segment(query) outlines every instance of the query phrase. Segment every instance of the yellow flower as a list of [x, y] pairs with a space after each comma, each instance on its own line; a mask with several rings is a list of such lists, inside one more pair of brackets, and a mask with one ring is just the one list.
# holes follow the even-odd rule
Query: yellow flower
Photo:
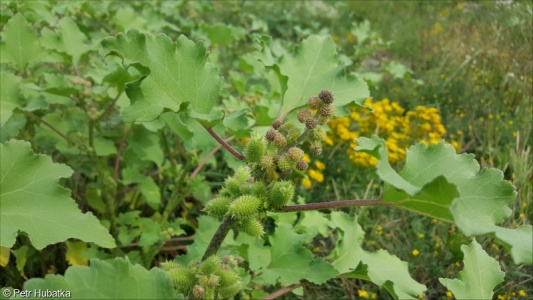
[[324, 163], [320, 162], [321, 161], [317, 161], [316, 160], [315, 165], [318, 169], [319, 170], [324, 170], [325, 168], [325, 167]]
[[418, 233], [417, 236], [418, 234], [418, 238], [422, 239], [426, 236], [422, 233]]
[[419, 300], [420, 299], [424, 299], [425, 297], [426, 296], [422, 293], [418, 295]]
[[311, 181], [307, 178], [303, 178], [301, 183], [304, 188], [309, 189], [312, 187]]
[[324, 180], [324, 178], [323, 174], [316, 170], [310, 170], [309, 172], [309, 176], [313, 179], [319, 182], [323, 182]]
[[366, 298], [368, 297], [368, 292], [364, 290], [358, 290], [358, 293], [359, 297]]
[[520, 295], [518, 296], [525, 297], [526, 296], [526, 292], [523, 290], [519, 290], [518, 294]]
[[446, 294], [447, 299], [451, 299], [453, 297], [453, 293], [451, 291], [447, 291]]
[[380, 225], [378, 225], [376, 229], [376, 233], [379, 235], [383, 234], [382, 233], [382, 226]]
[[414, 256], [418, 256], [420, 254], [419, 250], [415, 249], [412, 251], [412, 255]]
[[373, 299], [377, 299], [377, 294], [375, 293], [370, 294], [372, 295], [371, 298]]
[[304, 154], [303, 160], [307, 163], [310, 163], [311, 160], [308, 154]]

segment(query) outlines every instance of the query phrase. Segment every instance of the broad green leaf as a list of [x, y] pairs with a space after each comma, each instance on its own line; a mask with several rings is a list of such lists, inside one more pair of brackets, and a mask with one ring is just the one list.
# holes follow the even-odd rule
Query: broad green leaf
[[404, 179], [393, 169], [388, 160], [388, 152], [384, 140], [376, 136], [371, 138], [361, 137], [356, 140], [358, 145], [354, 150], [365, 152], [377, 158], [378, 162], [376, 167], [378, 177], [387, 183], [397, 188], [405, 191], [411, 195], [417, 194], [421, 190]]
[[4, 41], [0, 46], [1, 62], [7, 62], [12, 64], [18, 68], [18, 71], [24, 71], [28, 64], [35, 61], [41, 57], [44, 52], [39, 42], [35, 33], [25, 19], [20, 13], [12, 16], [2, 30], [2, 37]]
[[140, 127], [136, 127], [136, 129], [132, 136], [127, 139], [128, 147], [125, 153], [125, 157], [126, 161], [130, 160], [133, 161], [137, 160], [154, 162], [156, 164], [161, 168], [164, 158], [164, 154], [162, 149], [160, 145], [160, 139], [158, 134], [151, 132], [141, 125]]
[[316, 95], [322, 90], [327, 89], [332, 90], [335, 98], [335, 104], [339, 106], [343, 106], [356, 101], [360, 106], [369, 95], [369, 91], [365, 82], [348, 75], [342, 67], [337, 58], [336, 46], [332, 39], [328, 36], [319, 36], [313, 35], [303, 41], [292, 55], [284, 56], [279, 64], [279, 69], [281, 74], [288, 77], [287, 89], [283, 97], [283, 102], [280, 111], [280, 116], [288, 112], [305, 104], [309, 97]]
[[242, 28], [230, 26], [222, 23], [217, 23], [212, 25], [202, 24], [200, 27], [207, 35], [209, 39], [213, 44], [217, 44], [222, 46], [226, 46], [230, 45], [233, 41], [241, 38], [244, 34], [244, 29]]
[[85, 266], [74, 266], [67, 269], [64, 276], [58, 275], [48, 275], [43, 279], [30, 279], [24, 285], [24, 289], [33, 291], [37, 289], [42, 290], [61, 290], [70, 292], [70, 298], [86, 299], [173, 299], [174, 293], [171, 281], [164, 271], [158, 268], [147, 270], [143, 267], [139, 265], [132, 265], [127, 259], [121, 258], [116, 258], [113, 260], [103, 261], [96, 259], [91, 259], [89, 267]]
[[79, 63], [81, 56], [87, 52], [92, 49], [85, 43], [86, 37], [75, 22], [69, 17], [65, 17], [59, 21], [59, 31], [64, 47], [65, 52], [72, 57], [72, 62], [75, 67], [77, 67]]
[[151, 177], [145, 177], [143, 181], [142, 180], [138, 186], [139, 191], [142, 193], [145, 198], [147, 203], [150, 207], [154, 209], [158, 209], [161, 202], [161, 196], [160, 192], [159, 187]]
[[250, 108], [244, 108], [246, 109], [237, 110], [230, 113], [224, 118], [223, 123], [225, 127], [232, 131], [241, 131], [246, 130], [252, 125], [253, 121], [253, 116]]
[[[450, 145], [443, 142], [427, 147], [422, 142], [408, 149], [405, 166], [399, 174], [404, 181], [423, 190], [420, 194], [413, 195], [404, 189], [387, 186], [382, 200], [416, 212], [456, 223], [463, 233], [467, 235], [478, 235], [495, 233], [496, 237], [504, 241], [512, 248], [516, 245], [517, 249], [510, 251], [516, 263], [524, 262], [532, 264], [533, 250], [533, 238], [529, 236], [528, 242], [523, 242], [520, 237], [525, 236], [531, 229], [525, 227], [517, 231], [506, 230], [496, 224], [503, 222], [512, 212], [508, 206], [517, 196], [513, 186], [503, 178], [503, 173], [496, 169], [484, 169], [480, 171], [480, 167], [472, 154], [456, 154], [455, 149]], [[384, 161], [388, 160], [385, 150], [378, 155], [376, 150], [367, 152]], [[374, 138], [378, 143], [377, 148], [385, 148], [384, 141]], [[456, 193], [452, 186], [456, 185]]]
[[332, 212], [331, 217], [330, 227], [336, 230], [339, 234], [337, 245], [331, 255], [333, 261], [332, 265], [341, 273], [348, 273], [342, 276], [357, 278], [371, 281], [376, 284], [384, 287], [394, 298], [399, 299], [415, 298], [426, 290], [426, 287], [412, 279], [408, 271], [407, 263], [402, 261], [395, 256], [390, 254], [386, 250], [381, 250], [371, 253], [362, 249], [362, 245], [364, 237], [364, 231], [357, 222], [357, 218], [353, 217], [341, 212]]
[[464, 268], [459, 274], [457, 279], [451, 279], [439, 278], [440, 283], [447, 287], [454, 295], [458, 299], [492, 299], [494, 289], [499, 283], [503, 282], [505, 275], [501, 270], [498, 262], [487, 254], [478, 243], [474, 239], [470, 245], [462, 245], [461, 249], [464, 254]]
[[313, 254], [302, 245], [305, 235], [296, 234], [293, 230], [291, 225], [287, 224], [281, 224], [270, 238], [271, 249], [270, 261], [267, 266], [263, 266], [262, 271], [262, 275], [267, 283], [274, 284], [278, 281], [286, 285], [298, 283], [302, 278], [317, 284], [322, 284], [339, 274], [331, 265], [321, 258], [315, 258]]
[[121, 57], [126, 65], [139, 64], [148, 68], [140, 71], [144, 74], [142, 78], [126, 85], [126, 92], [131, 101], [131, 106], [126, 108], [122, 111], [123, 117], [126, 121], [148, 121], [156, 119], [166, 108], [178, 112], [181, 104], [189, 101], [192, 111], [202, 114], [209, 114], [215, 103], [221, 84], [221, 80], [217, 74], [217, 70], [207, 62], [207, 51], [202, 43], [195, 43], [183, 36], [179, 37], [175, 43], [168, 36], [161, 34], [156, 35], [144, 34], [132, 29], [125, 34], [121, 33], [114, 37], [105, 38], [102, 42], [104, 55], [114, 54]]
[[26, 264], [28, 256], [28, 250], [30, 250], [29, 246], [25, 245], [22, 246], [15, 250], [11, 250], [14, 256], [15, 257], [17, 270], [19, 270], [23, 275], [24, 273], [24, 268]]
[[530, 225], [524, 225], [514, 229], [503, 228], [501, 227], [496, 227], [495, 230], [496, 236], [507, 246], [512, 246], [511, 250], [511, 254], [515, 263], [519, 264], [523, 263], [529, 265], [533, 265], [533, 252], [532, 248], [533, 242], [533, 227]]
[[12, 115], [15, 108], [19, 107], [20, 103], [19, 96], [20, 92], [19, 89], [19, 85], [21, 78], [10, 73], [4, 71], [0, 71], [0, 87], [1, 85], [0, 94], [0, 126], [3, 126]]
[[113, 141], [100, 137], [95, 137], [93, 142], [94, 144], [94, 148], [96, 155], [100, 156], [104, 156], [113, 155], [117, 153], [117, 151]]
[[12, 247], [19, 231], [26, 233], [35, 247], [40, 250], [48, 245], [63, 241], [69, 238], [75, 238], [88, 242], [93, 242], [103, 247], [110, 248], [115, 247], [115, 242], [109, 233], [91, 213], [81, 213], [75, 201], [70, 198], [70, 191], [59, 184], [59, 178], [66, 178], [72, 174], [72, 170], [66, 165], [53, 163], [49, 156], [34, 154], [29, 143], [16, 140], [12, 140], [0, 146], [1, 167], [0, 172], [0, 225], [0, 246]]

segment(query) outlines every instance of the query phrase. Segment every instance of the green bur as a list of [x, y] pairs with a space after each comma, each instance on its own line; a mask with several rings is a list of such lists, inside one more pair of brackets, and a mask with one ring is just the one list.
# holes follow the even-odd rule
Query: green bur
[[261, 206], [262, 202], [259, 198], [251, 195], [245, 195], [237, 198], [230, 204], [228, 212], [230, 215], [239, 219], [249, 219], [257, 216], [259, 207]]
[[270, 192], [268, 199], [268, 203], [273, 209], [278, 209], [284, 206], [291, 201], [294, 196], [295, 190], [294, 186], [291, 182], [287, 181], [280, 181], [273, 183]]

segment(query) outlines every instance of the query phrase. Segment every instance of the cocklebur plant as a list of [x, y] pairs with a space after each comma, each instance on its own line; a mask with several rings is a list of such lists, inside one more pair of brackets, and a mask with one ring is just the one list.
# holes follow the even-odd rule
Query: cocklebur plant
[[[234, 229], [256, 237], [261, 237], [264, 233], [261, 224], [269, 211], [275, 211], [290, 203], [295, 193], [295, 187], [293, 181], [280, 179], [296, 170], [303, 171], [307, 170], [307, 164], [303, 159], [305, 152], [300, 148], [306, 143], [313, 145], [312, 147], [320, 147], [325, 130], [317, 126], [320, 119], [331, 117], [331, 113], [326, 115], [320, 110], [327, 106], [331, 112], [333, 105], [333, 95], [330, 90], [320, 91], [320, 96], [311, 97], [308, 104], [309, 108], [304, 108], [298, 111], [298, 120], [305, 125], [307, 129], [303, 130], [294, 122], [277, 118], [264, 136], [260, 135], [253, 136], [246, 144], [244, 150], [244, 161], [248, 164], [238, 169], [233, 176], [226, 180], [224, 186], [214, 198], [206, 203], [204, 210], [208, 215], [218, 218], [228, 217], [232, 219]], [[276, 143], [276, 137], [283, 138], [284, 144]], [[321, 103], [310, 105], [315, 98], [320, 99]], [[313, 119], [314, 127], [307, 126]], [[311, 107], [315, 107], [316, 112], [310, 111]]]
[[[250, 290], [285, 285], [278, 295], [308, 284], [323, 284], [334, 277], [356, 278], [372, 282], [382, 287], [394, 298], [414, 298], [425, 292], [426, 287], [412, 278], [405, 263], [385, 250], [371, 252], [362, 248], [365, 232], [357, 222], [357, 216], [339, 212], [324, 213], [313, 211], [362, 206], [386, 206], [404, 209], [452, 223], [467, 236], [491, 235], [509, 247], [515, 263], [532, 264], [531, 245], [523, 242], [531, 238], [531, 227], [527, 225], [512, 229], [498, 226], [510, 213], [507, 206], [515, 197], [514, 190], [498, 170], [488, 169], [481, 171], [473, 156], [456, 153], [454, 149], [442, 143], [427, 147], [421, 144], [409, 148], [404, 168], [399, 173], [390, 166], [384, 141], [377, 137], [358, 139], [358, 150], [377, 158], [376, 174], [384, 184], [384, 193], [378, 199], [329, 201], [319, 198], [317, 203], [293, 202], [298, 191], [291, 180], [309, 167], [302, 154], [321, 155], [325, 126], [338, 108], [338, 114], [346, 113], [346, 105], [362, 105], [369, 94], [365, 83], [347, 73], [337, 58], [335, 42], [328, 36], [309, 36], [293, 51], [273, 53], [270, 38], [262, 37], [251, 57], [265, 66], [265, 78], [280, 80], [269, 85], [276, 91], [264, 94], [266, 99], [255, 112], [263, 123], [272, 122], [265, 130], [254, 133], [241, 153], [235, 141], [220, 135], [245, 132], [253, 127], [250, 107], [234, 110], [215, 104], [223, 83], [217, 68], [210, 64], [206, 46], [182, 35], [175, 40], [163, 34], [154, 35], [130, 30], [102, 40], [101, 55], [113, 67], [102, 81], [117, 77], [124, 78], [117, 86], [126, 96], [120, 99], [120, 112], [115, 119], [126, 127], [118, 153], [110, 152], [116, 160], [111, 164], [105, 159], [94, 161], [106, 172], [84, 174], [108, 181], [123, 181], [121, 185], [106, 184], [103, 197], [91, 197], [89, 204], [109, 214], [119, 207], [135, 206], [126, 187], [140, 186], [153, 215], [148, 227], [124, 228], [134, 214], [122, 214], [123, 220], [116, 224], [101, 222], [89, 213], [82, 214], [64, 188], [59, 185], [59, 177], [69, 177], [72, 172], [66, 165], [52, 163], [49, 156], [36, 155], [30, 143], [14, 140], [1, 145], [1, 246], [8, 248], [15, 246], [18, 231], [24, 231], [38, 250], [71, 237], [113, 249], [116, 243], [107, 231], [117, 231], [129, 247], [131, 235], [150, 230], [138, 243], [143, 249], [159, 241], [161, 231], [169, 227], [169, 216], [177, 215], [179, 206], [188, 207], [184, 197], [192, 195], [184, 171], [177, 172], [172, 185], [156, 180], [161, 169], [175, 171], [192, 160], [184, 159], [177, 163], [168, 157], [182, 149], [184, 140], [200, 140], [208, 134], [242, 164], [204, 206], [205, 215], [189, 217], [188, 226], [195, 229], [194, 243], [187, 245], [187, 253], [150, 271], [129, 261], [135, 259], [134, 251], [127, 259], [91, 260], [91, 267], [71, 267], [65, 275], [28, 280], [23, 287], [28, 289], [72, 288], [73, 297], [91, 297], [97, 294], [109, 298], [170, 298], [178, 296], [197, 299], [230, 298], [238, 293], [250, 298]], [[463, 246], [466, 277], [461, 275], [459, 280], [441, 280], [453, 293], [468, 298], [490, 298], [493, 288], [503, 279], [498, 263], [473, 241], [471, 246]], [[15, 61], [16, 75], [2, 69], [2, 87], [9, 86], [10, 99], [18, 99], [20, 83], [30, 83], [26, 69], [31, 59]], [[336, 246], [320, 258], [308, 249], [307, 242], [319, 232], [326, 236], [331, 231], [335, 232]], [[6, 43], [16, 43], [3, 50], [20, 49], [18, 33], [32, 30], [19, 15], [14, 15], [5, 27]], [[44, 207], [41, 201], [27, 195], [40, 195], [55, 211], [54, 218], [44, 219], [37, 228], [31, 218], [44, 212], [27, 209]], [[132, 281], [140, 285], [134, 289], [96, 289], [88, 296], [83, 282], [96, 278], [101, 285], [123, 286]], [[107, 135], [98, 138], [88, 137], [96, 150], [88, 155], [106, 155]], [[121, 151], [126, 158], [140, 160], [138, 165], [121, 171]], [[10, 100], [6, 117], [25, 109], [24, 105]], [[97, 123], [98, 116], [90, 112], [92, 134], [105, 124]], [[229, 253], [247, 262], [237, 265], [225, 260]], [[66, 111], [65, 115], [81, 116], [85, 112], [78, 107]], [[263, 228], [263, 223], [269, 215], [274, 220], [272, 228]], [[122, 256], [122, 247], [101, 254]], [[154, 176], [142, 181], [138, 179], [141, 170]], [[146, 260], [164, 260], [150, 251]], [[59, 25], [71, 28], [73, 22], [65, 18]], [[190, 177], [198, 175], [202, 168], [195, 168]], [[56, 114], [52, 120], [64, 118], [63, 114]], [[76, 53], [72, 60], [78, 62], [81, 55]], [[173, 129], [166, 135], [160, 128]], [[480, 270], [491, 270], [478, 277]], [[166, 208], [157, 206], [162, 199]], [[54, 230], [58, 222], [63, 230]], [[152, 156], [143, 151], [150, 147]], [[95, 228], [85, 232], [78, 228]], [[278, 218], [283, 214], [295, 217]], [[32, 179], [43, 177], [39, 183]]]

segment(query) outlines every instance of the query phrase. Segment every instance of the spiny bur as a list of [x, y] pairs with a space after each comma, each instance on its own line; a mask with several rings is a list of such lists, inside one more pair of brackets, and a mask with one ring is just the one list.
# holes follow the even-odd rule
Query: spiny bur
[[206, 259], [201, 263], [200, 270], [204, 275], [208, 275], [213, 274], [220, 269], [221, 265], [221, 260], [218, 256], [214, 255], [212, 255]]
[[215, 275], [219, 276], [219, 281], [220, 287], [229, 286], [235, 284], [236, 282], [240, 282], [240, 280], [239, 275], [234, 272], [230, 269], [226, 269], [222, 268], [215, 272]]
[[295, 143], [301, 135], [302, 134], [301, 130], [297, 127], [293, 127], [295, 128], [291, 128], [287, 133], [287, 138], [286, 138], [288, 143]]
[[266, 155], [261, 158], [260, 165], [263, 169], [269, 169], [274, 167], [274, 160], [273, 162], [274, 157], [271, 155]]
[[311, 147], [311, 152], [315, 155], [320, 155], [322, 152], [322, 147], [317, 145]]
[[309, 108], [313, 110], [317, 110], [320, 106], [321, 102], [319, 98], [317, 96], [313, 96], [308, 99], [308, 103], [307, 103]]
[[268, 195], [267, 189], [265, 185], [262, 181], [258, 181], [253, 184], [251, 193], [254, 197], [255, 196], [260, 199], [266, 199]]
[[241, 282], [237, 280], [234, 284], [225, 286], [221, 286], [217, 288], [218, 293], [220, 297], [220, 298], [227, 299], [232, 298], [240, 291], [241, 287]]
[[251, 173], [248, 167], [244, 166], [238, 168], [233, 177], [237, 180], [239, 184], [242, 184], [248, 181], [251, 177]]
[[289, 181], [278, 181], [273, 183], [269, 193], [268, 204], [274, 209], [278, 209], [284, 206], [291, 201], [294, 196], [295, 190], [294, 185]]
[[251, 163], [259, 163], [261, 158], [265, 153], [267, 148], [266, 142], [264, 140], [261, 136], [257, 135], [257, 136], [251, 138], [247, 144], [246, 143], [244, 154], [246, 162]]
[[297, 118], [300, 123], [304, 123], [313, 116], [313, 114], [311, 110], [307, 109], [300, 109], [297, 114]]
[[272, 126], [273, 128], [277, 130], [278, 129], [280, 128], [283, 123], [284, 122], [280, 119], [277, 119], [273, 121]]
[[259, 207], [261, 206], [262, 201], [258, 198], [254, 196], [250, 195], [244, 195], [235, 199], [230, 205], [228, 211], [230, 215], [239, 219], [248, 219], [257, 216]]
[[298, 170], [302, 171], [306, 171], [308, 168], [308, 163], [303, 160], [301, 160], [297, 162], [296, 167]]
[[231, 199], [223, 196], [219, 196], [217, 197], [212, 199], [208, 202], [206, 204], [204, 209], [203, 210], [209, 215], [213, 217], [220, 218], [224, 217], [228, 210], [228, 208], [231, 202]]
[[287, 121], [289, 122], [285, 122], [278, 130], [280, 133], [287, 134], [294, 128], [298, 128], [297, 127], [296, 123], [295, 123], [291, 121]]
[[320, 115], [323, 117], [330, 117], [334, 114], [335, 110], [335, 105], [331, 104], [326, 104], [328, 105], [323, 105], [320, 110]]
[[320, 142], [324, 139], [326, 135], [326, 131], [322, 128], [318, 127], [310, 131], [310, 137], [311, 141], [316, 142]]
[[301, 149], [297, 147], [292, 147], [288, 149], [287, 154], [289, 159], [295, 162], [299, 161], [304, 155], [304, 151]]
[[193, 288], [192, 293], [193, 298], [198, 299], [203, 299], [206, 294], [205, 288], [199, 285], [195, 285]]
[[322, 90], [319, 94], [318, 96], [321, 101], [325, 104], [329, 104], [333, 103], [334, 99], [333, 94], [331, 90]]
[[313, 118], [312, 118], [308, 120], [307, 120], [305, 124], [308, 129], [314, 129], [318, 124], [318, 123], [317, 119]]
[[295, 165], [294, 162], [289, 159], [286, 155], [282, 155], [279, 159], [277, 165], [279, 169], [282, 173], [288, 174], [292, 172]]
[[194, 271], [187, 267], [180, 266], [180, 267], [172, 269], [167, 272], [177, 290], [182, 293], [187, 295], [191, 292], [196, 282], [196, 277]]
[[228, 191], [230, 195], [235, 196], [239, 195], [241, 191], [241, 186], [242, 182], [241, 182], [235, 178], [231, 177], [230, 177], [226, 179], [225, 183], [225, 187], [227, 191]]
[[208, 287], [215, 288], [217, 286], [218, 286], [220, 278], [219, 276], [212, 274], [211, 274], [208, 279], [207, 284]]
[[274, 140], [274, 143], [277, 148], [281, 148], [285, 147], [287, 143], [286, 139], [284, 135], [280, 133], [277, 133]]
[[271, 128], [270, 127], [265, 136], [265, 137], [268, 141], [273, 142], [277, 132], [276, 131], [275, 129]]
[[239, 231], [256, 238], [260, 237], [265, 233], [262, 225], [260, 221], [254, 218], [253, 219], [249, 219], [241, 221], [238, 225], [238, 229]]

